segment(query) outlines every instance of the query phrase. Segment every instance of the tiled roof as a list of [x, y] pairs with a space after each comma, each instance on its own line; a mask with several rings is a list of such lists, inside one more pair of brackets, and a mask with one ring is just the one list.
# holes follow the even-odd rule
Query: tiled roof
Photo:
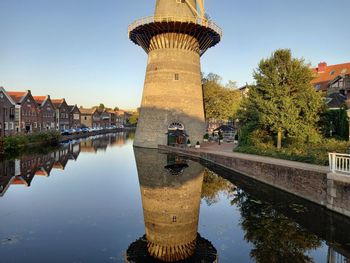
[[58, 105], [58, 107], [62, 105], [63, 102], [64, 104], [64, 99], [53, 99], [51, 100], [55, 107], [56, 106], [57, 107]]
[[47, 98], [47, 96], [33, 96], [34, 99], [38, 105], [41, 105]]
[[7, 94], [12, 98], [14, 102], [19, 103], [23, 97], [28, 93], [26, 92], [19, 92], [11, 91], [7, 91]]
[[79, 109], [82, 115], [83, 114], [94, 114], [96, 110], [96, 108], [88, 108], [90, 109], [86, 108], [81, 108]]
[[345, 74], [349, 74], [350, 72], [350, 63], [346, 63], [334, 65], [328, 65], [325, 63], [320, 63], [318, 67], [317, 68], [313, 68], [314, 73], [315, 72], [316, 76], [315, 78], [311, 83], [315, 85], [318, 84], [320, 85], [320, 90], [325, 91], [327, 90], [329, 82], [330, 82], [340, 75]]

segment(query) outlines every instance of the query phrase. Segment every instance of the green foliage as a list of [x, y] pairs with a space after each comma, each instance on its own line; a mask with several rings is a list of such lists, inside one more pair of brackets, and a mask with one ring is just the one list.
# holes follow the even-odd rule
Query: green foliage
[[33, 144], [39, 145], [54, 145], [58, 144], [59, 141], [61, 136], [59, 132], [55, 131], [49, 131], [47, 132], [36, 133], [25, 135], [19, 135], [8, 137], [5, 138], [4, 145], [5, 153], [11, 155], [16, 154], [26, 149]]
[[254, 136], [262, 135], [261, 140], [249, 137], [250, 141], [248, 145], [241, 145], [234, 150], [237, 152], [252, 154], [266, 156], [283, 159], [302, 162], [315, 164], [322, 165], [329, 165], [328, 154], [330, 152], [338, 152], [343, 153], [347, 151], [348, 147], [348, 143], [343, 141], [339, 141], [334, 139], [324, 139], [319, 142], [306, 144], [298, 143], [293, 142], [287, 145], [279, 151], [275, 148], [273, 141], [270, 137], [263, 133], [254, 132]]
[[204, 101], [206, 116], [207, 118], [211, 118], [223, 120], [227, 120], [235, 118], [236, 114], [238, 110], [241, 98], [239, 91], [236, 88], [235, 82], [229, 81], [229, 83], [224, 86], [221, 83], [221, 77], [213, 73], [209, 73], [206, 77], [203, 78], [203, 85]]
[[334, 137], [341, 140], [348, 140], [349, 138], [349, 120], [346, 109], [344, 108], [340, 108], [342, 109], [334, 110], [328, 110], [324, 112], [321, 116], [319, 124], [323, 135], [326, 137]]
[[200, 143], [201, 142], [197, 141], [196, 145], [200, 145]]
[[132, 125], [136, 125], [138, 121], [139, 117], [139, 112], [137, 111], [138, 112], [133, 112], [132, 114], [128, 119], [128, 123]]
[[208, 140], [209, 138], [209, 134], [207, 132], [203, 137], [203, 139]]
[[[291, 50], [276, 50], [269, 59], [263, 59], [260, 63], [258, 68], [254, 73], [254, 77], [256, 81], [256, 86], [249, 87], [249, 92], [248, 97], [243, 100], [241, 108], [238, 113], [239, 118], [244, 126], [243, 136], [248, 135], [255, 130], [262, 130], [268, 134], [271, 138], [276, 138], [277, 133], [280, 131], [284, 139], [291, 138], [296, 141], [302, 142], [319, 141], [320, 137], [317, 132], [317, 123], [323, 106], [323, 102], [320, 94], [315, 91], [314, 87], [310, 84], [313, 77], [313, 73], [303, 59], [292, 58]], [[248, 142], [246, 138], [241, 138], [243, 142]]]
[[191, 144], [191, 142], [189, 138], [187, 141], [187, 144]]

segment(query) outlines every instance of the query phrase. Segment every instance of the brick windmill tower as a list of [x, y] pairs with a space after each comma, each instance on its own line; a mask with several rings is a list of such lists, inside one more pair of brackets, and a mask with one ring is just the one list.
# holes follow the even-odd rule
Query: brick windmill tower
[[134, 143], [135, 146], [149, 148], [157, 148], [159, 144], [185, 143], [187, 135], [192, 143], [201, 142], [205, 131], [205, 120], [201, 79], [200, 57], [211, 47], [220, 42], [222, 35], [221, 29], [214, 23], [205, 17], [204, 0], [157, 0], [154, 16], [138, 20], [129, 26], [128, 30], [130, 39], [136, 44], [142, 47], [148, 55], [148, 60], [139, 120]]

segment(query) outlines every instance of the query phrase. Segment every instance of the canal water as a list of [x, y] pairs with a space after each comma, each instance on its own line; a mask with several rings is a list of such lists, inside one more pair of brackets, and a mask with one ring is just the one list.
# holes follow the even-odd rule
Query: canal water
[[350, 252], [350, 220], [316, 205], [224, 169], [205, 163], [200, 163], [175, 155], [159, 153], [155, 150], [137, 149], [132, 147], [133, 134], [115, 133], [65, 143], [60, 148], [26, 155], [0, 163], [0, 263], [32, 263], [48, 262], [52, 263], [125, 262], [215, 262], [322, 262], [347, 263]]

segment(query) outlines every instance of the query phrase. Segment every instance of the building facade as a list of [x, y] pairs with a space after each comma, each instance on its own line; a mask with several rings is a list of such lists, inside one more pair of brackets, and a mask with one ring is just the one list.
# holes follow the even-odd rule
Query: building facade
[[56, 130], [56, 110], [51, 100], [49, 95], [45, 96], [33, 96], [34, 99], [38, 105], [40, 109], [40, 114], [41, 130], [43, 131]]
[[16, 133], [15, 122], [15, 114], [16, 104], [10, 96], [8, 96], [4, 88], [0, 86], [0, 137], [9, 136], [13, 135]]
[[69, 123], [70, 128], [76, 129], [81, 127], [81, 113], [77, 105], [70, 105], [69, 108], [69, 119], [70, 125]]
[[40, 109], [38, 105], [35, 101], [32, 95], [30, 90], [24, 92], [18, 92], [8, 91], [7, 93], [13, 100], [16, 104], [16, 114], [15, 118], [16, 120], [16, 132], [27, 133], [37, 132], [41, 131], [41, 124]]
[[81, 126], [84, 127], [92, 128], [93, 126], [93, 116], [96, 111], [96, 109], [80, 108], [81, 116]]
[[69, 107], [68, 105], [65, 100], [66, 99], [53, 99], [52, 102], [55, 107], [56, 111], [56, 129], [60, 131], [71, 128], [70, 127]]

